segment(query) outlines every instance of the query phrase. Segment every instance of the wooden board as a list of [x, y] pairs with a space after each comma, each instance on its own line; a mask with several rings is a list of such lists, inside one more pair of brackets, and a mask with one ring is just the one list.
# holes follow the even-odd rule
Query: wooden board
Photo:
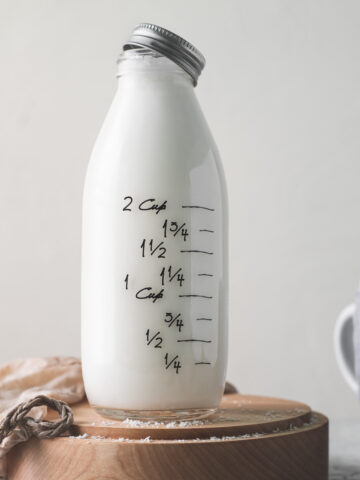
[[301, 403], [271, 398], [232, 394], [225, 396], [218, 412], [206, 420], [166, 424], [143, 422], [118, 422], [99, 416], [85, 402], [74, 406], [75, 424], [71, 432], [72, 436], [40, 441], [36, 439], [16, 447], [9, 455], [9, 480], [207, 480], [229, 480], [233, 479], [250, 480], [328, 480], [328, 421], [323, 415], [312, 412], [309, 407]]
[[215, 414], [203, 420], [176, 423], [146, 422], [130, 421], [121, 422], [102, 417], [89, 407], [88, 403], [83, 403], [74, 406], [73, 410], [76, 420], [76, 425], [72, 431], [72, 435], [80, 435], [84, 434], [114, 438], [124, 437], [131, 439], [141, 439], [149, 436], [153, 439], [161, 439], [166, 440], [175, 439], [208, 438], [212, 436], [226, 436], [255, 433], [260, 431], [265, 434], [277, 429], [285, 430], [292, 426], [300, 426], [311, 420], [311, 408], [302, 403], [263, 397], [230, 394], [223, 397], [220, 407]]

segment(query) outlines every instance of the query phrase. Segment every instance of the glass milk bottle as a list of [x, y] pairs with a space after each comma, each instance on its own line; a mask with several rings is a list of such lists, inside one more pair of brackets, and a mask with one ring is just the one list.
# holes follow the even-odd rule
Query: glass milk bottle
[[161, 419], [198, 418], [208, 415], [218, 407], [224, 390], [227, 355], [228, 290], [227, 229], [227, 198], [223, 171], [216, 147], [194, 92], [194, 87], [205, 62], [200, 52], [188, 42], [165, 29], [149, 24], [140, 24], [134, 30], [118, 62], [118, 89], [94, 148], [87, 171], [83, 202], [82, 266], [82, 357], [84, 382], [89, 403], [101, 414], [115, 418]]

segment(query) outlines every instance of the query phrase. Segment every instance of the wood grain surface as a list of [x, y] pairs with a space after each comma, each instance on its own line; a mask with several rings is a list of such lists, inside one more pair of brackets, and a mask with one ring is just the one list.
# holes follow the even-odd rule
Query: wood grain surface
[[271, 398], [231, 394], [225, 396], [218, 412], [201, 423], [192, 422], [177, 425], [141, 424], [130, 422], [114, 422], [99, 416], [85, 403], [74, 406], [76, 425], [71, 433], [81, 438], [64, 437], [51, 440], [33, 440], [15, 447], [9, 456], [9, 480], [181, 480], [226, 480], [230, 479], [253, 480], [328, 480], [328, 421], [323, 415], [311, 412], [309, 407], [301, 403]]
[[88, 434], [113, 438], [125, 437], [132, 439], [140, 439], [149, 436], [153, 439], [183, 439], [206, 438], [213, 436], [224, 436], [246, 434], [259, 432], [270, 433], [276, 429], [287, 430], [291, 425], [300, 426], [311, 419], [311, 409], [303, 403], [257, 396], [252, 396], [233, 394], [225, 395], [217, 412], [204, 420], [177, 423], [171, 422], [166, 423], [156, 422], [121, 422], [99, 416], [86, 402], [74, 406], [73, 410], [76, 420], [76, 424], [70, 433], [74, 435]]

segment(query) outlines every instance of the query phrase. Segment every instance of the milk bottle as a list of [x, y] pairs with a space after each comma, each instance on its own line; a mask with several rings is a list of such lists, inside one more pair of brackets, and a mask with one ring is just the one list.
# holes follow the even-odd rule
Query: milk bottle
[[169, 31], [151, 24], [139, 24], [124, 47], [118, 65], [118, 89], [95, 145], [87, 170], [83, 201], [82, 270], [82, 358], [85, 387], [90, 404], [101, 414], [115, 418], [165, 419], [198, 418], [214, 411], [220, 403], [224, 387], [227, 358], [228, 284], [227, 235], [227, 197], [222, 167], [216, 147], [194, 92], [194, 87], [205, 62], [200, 52], [188, 42]]

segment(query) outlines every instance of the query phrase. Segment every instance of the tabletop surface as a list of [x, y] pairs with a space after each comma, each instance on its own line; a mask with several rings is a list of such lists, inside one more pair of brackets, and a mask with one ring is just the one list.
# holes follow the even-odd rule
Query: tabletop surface
[[330, 473], [329, 480], [360, 480], [360, 420], [334, 420], [330, 419]]

